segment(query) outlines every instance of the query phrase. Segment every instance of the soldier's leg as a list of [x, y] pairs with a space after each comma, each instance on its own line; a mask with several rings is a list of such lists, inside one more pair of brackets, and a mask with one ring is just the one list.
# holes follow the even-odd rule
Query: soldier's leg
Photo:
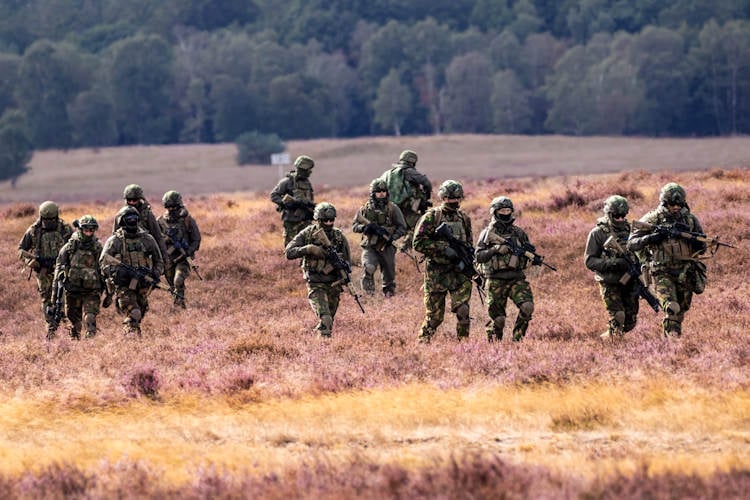
[[294, 221], [296, 222], [285, 221], [283, 222], [284, 230], [284, 245], [286, 246], [299, 232], [310, 224], [311, 220], [304, 220], [302, 221]]
[[124, 330], [126, 334], [134, 334], [141, 335], [140, 324], [142, 317], [141, 307], [139, 301], [140, 293], [126, 288], [122, 288], [117, 290], [117, 302], [119, 310], [122, 314], [126, 316], [123, 322], [124, 326]]
[[100, 309], [100, 295], [98, 292], [88, 294], [83, 297], [82, 307], [83, 311], [83, 319], [86, 331], [85, 336], [87, 339], [95, 336], [97, 332], [97, 326], [96, 319]]
[[675, 328], [676, 336], [682, 336], [682, 325], [686, 312], [690, 309], [693, 295], [693, 291], [683, 285], [678, 285], [676, 291], [678, 302], [680, 306], [680, 310], [675, 319], [677, 323]]
[[639, 296], [635, 290], [635, 287], [628, 286], [623, 288], [622, 298], [624, 307], [625, 317], [624, 321], [623, 332], [628, 332], [635, 328], [639, 311], [640, 301]]
[[343, 289], [341, 285], [338, 285], [334, 287], [327, 286], [327, 290], [328, 306], [330, 312], [331, 318], [331, 325], [329, 330], [332, 335], [332, 330], [333, 322], [335, 318], [340, 302], [341, 294], [343, 293]]
[[661, 305], [664, 315], [662, 322], [663, 333], [667, 337], [675, 337], [681, 335], [681, 323], [685, 313], [682, 310], [677, 292], [676, 284], [673, 278], [667, 273], [660, 273], [654, 276], [655, 289], [656, 295]]
[[445, 309], [445, 301], [447, 290], [439, 281], [439, 276], [434, 276], [428, 270], [425, 274], [424, 289], [424, 295], [425, 315], [420, 330], [418, 338], [419, 342], [429, 343], [431, 337], [435, 334], [437, 329], [444, 319]]
[[66, 293], [65, 305], [66, 315], [70, 322], [69, 334], [71, 338], [80, 339], [80, 335], [82, 324], [82, 316], [83, 298], [81, 294]]
[[363, 270], [361, 281], [361, 286], [364, 292], [369, 295], [373, 295], [375, 291], [374, 273], [377, 271], [378, 263], [377, 252], [368, 248], [367, 249], [363, 249], [361, 258]]
[[459, 286], [450, 291], [451, 299], [451, 311], [456, 314], [457, 322], [456, 328], [457, 338], [460, 340], [468, 337], [470, 330], [470, 301], [473, 282], [467, 278], [465, 281], [459, 281]]
[[380, 261], [383, 293], [386, 297], [390, 297], [395, 294], [396, 284], [395, 280], [396, 274], [395, 266], [396, 264], [396, 248], [392, 245], [387, 245], [381, 253], [380, 256]]
[[508, 281], [493, 279], [489, 278], [486, 283], [487, 301], [487, 308], [489, 320], [486, 324], [486, 330], [488, 341], [498, 340], [502, 340], [504, 327], [506, 319], [506, 305], [510, 288]]
[[518, 313], [513, 330], [513, 341], [519, 341], [523, 339], [526, 333], [529, 324], [532, 318], [534, 307], [533, 295], [529, 283], [525, 280], [520, 280], [515, 282], [511, 285], [509, 297], [518, 308]]
[[53, 322], [53, 319], [50, 313], [53, 306], [52, 299], [52, 284], [53, 278], [52, 274], [45, 269], [42, 269], [36, 276], [38, 293], [40, 295], [42, 312], [46, 323], [51, 326]]
[[402, 212], [408, 229], [402, 240], [402, 243], [399, 249], [400, 251], [407, 252], [412, 249], [413, 231], [421, 215], [417, 213], [415, 213], [408, 209], [402, 208]]
[[180, 262], [173, 266], [174, 271], [173, 278], [173, 286], [178, 296], [174, 296], [174, 305], [179, 307], [186, 308], [185, 293], [185, 282], [190, 273], [190, 266], [185, 262]]
[[626, 317], [623, 289], [621, 285], [598, 283], [601, 295], [609, 317], [608, 327], [607, 331], [601, 334], [601, 338], [607, 340], [621, 337], [623, 335]]
[[328, 289], [330, 288], [327, 284], [319, 283], [308, 283], [308, 299], [311, 306], [318, 319], [318, 323], [315, 330], [323, 337], [330, 337], [332, 332], [333, 316], [329, 308], [329, 304]]

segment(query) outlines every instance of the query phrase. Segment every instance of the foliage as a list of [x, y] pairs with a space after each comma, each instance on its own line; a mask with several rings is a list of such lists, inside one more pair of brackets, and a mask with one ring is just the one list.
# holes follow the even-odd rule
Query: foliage
[[0, 118], [0, 180], [12, 179], [12, 182], [28, 170], [28, 165], [32, 158], [34, 149], [32, 144], [23, 113], [17, 110], [8, 110]]
[[275, 134], [262, 134], [256, 131], [251, 131], [239, 135], [235, 141], [238, 149], [237, 160], [237, 165], [256, 164], [270, 164], [270, 154], [279, 153], [285, 151], [285, 146], [281, 139]]

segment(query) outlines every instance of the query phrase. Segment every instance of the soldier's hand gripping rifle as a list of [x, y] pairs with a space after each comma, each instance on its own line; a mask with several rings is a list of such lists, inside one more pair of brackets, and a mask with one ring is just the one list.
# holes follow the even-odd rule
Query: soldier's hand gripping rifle
[[52, 306], [48, 307], [47, 311], [47, 315], [50, 320], [47, 336], [47, 340], [52, 339], [62, 320], [64, 315], [64, 284], [66, 277], [64, 273], [60, 273], [53, 283], [52, 292]]
[[641, 221], [636, 220], [631, 223], [634, 230], [639, 230], [648, 231], [662, 235], [666, 238], [679, 238], [691, 241], [695, 241], [703, 243], [711, 248], [711, 255], [715, 254], [719, 247], [738, 248], [728, 243], [720, 241], [717, 237], [709, 237], [703, 233], [691, 231], [687, 225], [679, 222], [672, 225], [656, 225]]
[[499, 243], [508, 246], [512, 254], [517, 257], [523, 256], [530, 260], [533, 265], [542, 265], [556, 272], [557, 268], [545, 262], [544, 261], [544, 257], [536, 253], [536, 250], [534, 246], [527, 242], [519, 245], [510, 238], [504, 238], [489, 230], [487, 233], [489, 243]]
[[484, 304], [484, 298], [485, 294], [484, 285], [484, 279], [481, 273], [478, 272], [474, 266], [474, 257], [475, 249], [471, 244], [458, 239], [454, 236], [451, 228], [447, 223], [443, 222], [435, 229], [435, 236], [440, 239], [447, 241], [448, 245], [457, 253], [460, 272], [476, 284], [481, 303]]
[[203, 280], [198, 267], [194, 262], [193, 258], [187, 253], [189, 246], [185, 240], [179, 239], [176, 228], [172, 227], [167, 229], [167, 235], [170, 239], [174, 252], [169, 255], [173, 263], [177, 263], [184, 259], [190, 268], [201, 281]]
[[628, 268], [619, 280], [620, 284], [625, 285], [635, 278], [636, 282], [636, 291], [639, 296], [645, 300], [654, 311], [658, 313], [660, 310], [660, 304], [658, 300], [649, 290], [644, 284], [641, 279], [642, 272], [640, 264], [630, 256], [614, 236], [610, 236], [604, 243], [603, 248], [611, 251], [615, 253], [626, 261]]
[[351, 295], [359, 307], [359, 308], [364, 315], [365, 311], [360, 301], [360, 297], [356, 292], [351, 281], [351, 266], [338, 254], [325, 233], [325, 231], [321, 228], [314, 233], [314, 237], [322, 246], [326, 254], [326, 259], [335, 269], [339, 271], [341, 278], [333, 285], [340, 284], [345, 285]]
[[103, 253], [103, 261], [105, 265], [118, 267], [120, 271], [125, 273], [129, 278], [128, 288], [135, 291], [138, 287], [139, 282], [143, 282], [147, 283], [150, 289], [157, 288], [167, 291], [175, 297], [184, 299], [184, 296], [175, 289], [161, 282], [158, 278], [153, 276], [148, 268], [137, 267], [131, 266], [122, 262], [118, 259], [111, 255]]
[[298, 200], [293, 197], [287, 193], [281, 198], [284, 204], [284, 208], [291, 210], [301, 209], [305, 211], [312, 218], [314, 213], [315, 205], [313, 202], [305, 200]]
[[[56, 262], [56, 257], [42, 257], [40, 256], [25, 250], [19, 250], [19, 255], [27, 260], [25, 265], [29, 267], [29, 272], [26, 279], [29, 280], [34, 270], [46, 269], [53, 270]], [[36, 266], [32, 266], [33, 261], [38, 265]]]

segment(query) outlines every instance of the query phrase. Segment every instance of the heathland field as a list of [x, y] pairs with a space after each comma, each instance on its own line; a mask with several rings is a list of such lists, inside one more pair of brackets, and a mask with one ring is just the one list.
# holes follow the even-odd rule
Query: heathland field
[[[156, 206], [164, 189], [186, 187], [186, 205], [200, 224], [204, 239], [196, 260], [205, 281], [188, 280], [188, 310], [172, 310], [170, 295], [154, 290], [141, 339], [124, 337], [114, 308], [101, 310], [98, 337], [74, 342], [63, 334], [47, 343], [33, 279], [29, 281], [14, 252], [23, 232], [35, 217], [38, 197], [6, 198], [0, 209], [0, 265], [4, 276], [0, 299], [0, 497], [319, 498], [488, 498], [745, 498], [750, 488], [750, 246], [749, 172], [745, 164], [706, 163], [687, 170], [650, 168], [635, 164], [616, 172], [586, 164], [585, 174], [546, 171], [532, 162], [512, 175], [478, 175], [454, 156], [443, 160], [463, 168], [445, 175], [422, 168], [437, 185], [449, 176], [465, 182], [465, 210], [472, 216], [475, 236], [488, 221], [488, 201], [502, 193], [512, 198], [519, 212], [517, 223], [526, 229], [537, 248], [560, 272], [534, 268], [529, 273], [537, 307], [525, 341], [487, 344], [484, 334], [485, 312], [476, 295], [472, 299], [471, 337], [459, 344], [454, 337], [455, 319], [449, 315], [431, 345], [417, 345], [416, 336], [422, 318], [421, 275], [406, 256], [398, 255], [398, 289], [395, 298], [363, 297], [364, 316], [350, 296], [343, 296], [330, 341], [319, 340], [311, 331], [315, 324], [297, 263], [283, 259], [280, 218], [267, 197], [273, 178], [244, 191], [204, 178], [199, 190], [193, 177], [168, 160], [171, 149], [151, 148], [174, 177], [170, 180], [132, 177], [118, 170], [116, 187], [107, 173], [99, 189], [93, 180], [112, 167], [92, 163], [75, 174], [93, 184], [85, 192], [67, 196], [55, 183], [36, 179], [45, 198], [59, 199], [66, 221], [90, 212], [100, 221], [102, 240], [120, 204], [119, 193], [126, 182], [139, 182]], [[709, 285], [688, 313], [682, 339], [667, 341], [660, 337], [660, 317], [643, 305], [637, 328], [616, 345], [599, 341], [607, 319], [591, 274], [582, 264], [583, 246], [607, 196], [618, 193], [630, 199], [632, 219], [657, 205], [659, 187], [671, 180], [681, 183], [706, 232], [740, 247], [720, 250], [708, 263]], [[394, 141], [368, 173], [336, 182], [313, 178], [317, 201], [332, 201], [340, 212], [336, 223], [349, 237], [355, 260], [359, 257], [358, 238], [350, 232], [351, 219], [367, 195], [367, 185], [407, 144]], [[356, 166], [360, 143], [343, 141], [336, 147]], [[63, 164], [82, 152], [44, 153], [46, 162]], [[587, 159], [585, 141], [576, 146]]]

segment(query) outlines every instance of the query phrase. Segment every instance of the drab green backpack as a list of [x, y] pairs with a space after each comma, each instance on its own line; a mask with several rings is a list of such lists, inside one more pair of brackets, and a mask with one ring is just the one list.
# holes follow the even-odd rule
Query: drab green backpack
[[384, 181], [388, 188], [388, 194], [389, 200], [397, 205], [412, 197], [412, 190], [408, 183], [404, 180], [403, 170], [399, 165], [383, 173], [380, 179]]

